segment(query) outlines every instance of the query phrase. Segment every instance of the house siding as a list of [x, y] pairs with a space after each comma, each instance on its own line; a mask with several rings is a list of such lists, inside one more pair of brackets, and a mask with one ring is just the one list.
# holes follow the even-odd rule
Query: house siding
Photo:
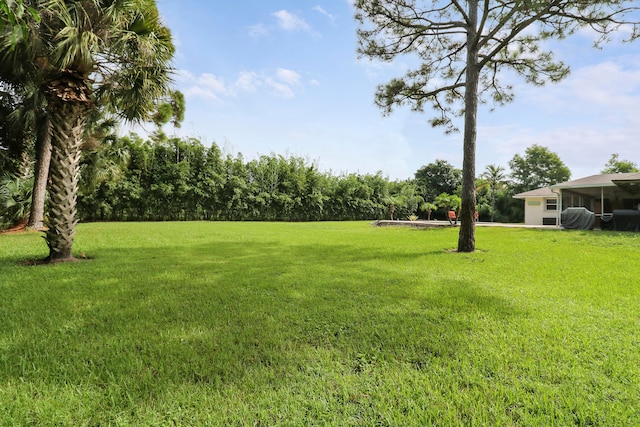
[[525, 201], [525, 225], [551, 225], [547, 222], [551, 219], [556, 220], [558, 213], [557, 209], [555, 210], [551, 210], [547, 209], [547, 200], [550, 199], [555, 200], [557, 205], [557, 198], [543, 197], [527, 197]]

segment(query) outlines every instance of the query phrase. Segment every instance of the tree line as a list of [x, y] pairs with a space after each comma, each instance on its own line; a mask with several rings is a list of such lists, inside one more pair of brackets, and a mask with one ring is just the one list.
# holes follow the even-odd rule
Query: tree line
[[[158, 140], [144, 140], [135, 134], [105, 141], [98, 147], [84, 153], [80, 169], [80, 183], [78, 195], [78, 218], [83, 221], [211, 220], [317, 221], [322, 220], [362, 220], [388, 217], [390, 205], [395, 204], [394, 218], [407, 218], [417, 210], [420, 200], [412, 180], [391, 181], [380, 172], [375, 174], [350, 174], [334, 175], [328, 172], [321, 172], [315, 164], [300, 157], [270, 154], [246, 162], [242, 155], [224, 154], [214, 142], [209, 148], [194, 138], [170, 138]], [[28, 216], [29, 191], [33, 181], [15, 174], [4, 179], [1, 185], [6, 191], [0, 211], [5, 225]]]
[[[316, 164], [301, 157], [270, 154], [247, 160], [241, 155], [224, 154], [215, 142], [208, 147], [196, 138], [169, 138], [157, 132], [153, 138], [146, 139], [134, 134], [123, 137], [108, 135], [101, 143], [85, 149], [81, 163], [78, 197], [78, 218], [83, 221], [156, 221], [175, 220], [298, 221], [400, 219], [432, 219], [447, 220], [447, 210], [459, 211], [462, 171], [445, 160], [437, 160], [418, 169], [411, 179], [391, 180], [380, 172], [373, 174], [336, 174], [320, 171]], [[534, 145], [526, 150], [523, 156], [516, 154], [509, 163], [510, 173], [502, 166], [489, 165], [477, 180], [477, 202], [479, 221], [521, 222], [524, 214], [522, 202], [511, 197], [516, 193], [569, 180], [570, 171], [557, 155], [545, 147]], [[0, 180], [0, 223], [5, 227], [26, 220], [30, 212], [33, 177], [25, 176], [21, 160], [13, 158], [5, 151], [0, 151], [0, 164], [5, 171], [14, 171]], [[635, 163], [619, 159], [615, 153], [602, 172], [636, 170]]]

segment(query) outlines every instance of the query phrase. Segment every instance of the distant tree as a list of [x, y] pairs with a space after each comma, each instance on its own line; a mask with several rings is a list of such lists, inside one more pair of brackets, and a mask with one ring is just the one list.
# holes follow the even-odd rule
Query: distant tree
[[526, 149], [524, 157], [516, 154], [509, 163], [511, 170], [511, 177], [514, 183], [516, 193], [527, 191], [538, 188], [550, 186], [558, 183], [568, 181], [571, 175], [569, 168], [563, 163], [557, 154], [552, 152], [546, 147], [535, 144]]
[[495, 211], [496, 193], [504, 183], [504, 181], [506, 178], [505, 169], [501, 166], [491, 164], [487, 165], [485, 171], [479, 176], [484, 179], [490, 191], [491, 203], [491, 222], [494, 222], [495, 216]]
[[444, 193], [453, 194], [457, 192], [462, 180], [462, 174], [461, 170], [456, 168], [448, 162], [444, 160], [439, 159], [434, 162], [420, 168], [415, 174], [415, 180], [418, 185], [425, 200], [434, 200], [439, 194]]
[[608, 40], [610, 33], [619, 30], [632, 40], [638, 37], [637, 2], [626, 0], [441, 0], [387, 0], [383, 1], [355, 0], [356, 18], [361, 24], [358, 30], [359, 53], [375, 60], [391, 61], [400, 56], [412, 54], [419, 64], [415, 69], [409, 69], [403, 78], [396, 78], [378, 88], [375, 99], [378, 106], [388, 114], [397, 106], [409, 104], [414, 111], [423, 112], [425, 105], [431, 104], [437, 115], [430, 121], [433, 126], [444, 125], [449, 132], [455, 130], [454, 117], [464, 115], [462, 205], [458, 252], [470, 252], [475, 250], [475, 166], [478, 104], [488, 97], [500, 106], [514, 99], [513, 86], [502, 83], [499, 79], [503, 72], [514, 72], [532, 84], [541, 85], [548, 81], [559, 81], [567, 75], [569, 70], [565, 64], [554, 60], [552, 52], [541, 49], [550, 38], [563, 39], [582, 28], [588, 28], [597, 37], [596, 46]]
[[634, 162], [627, 160], [619, 160], [619, 154], [614, 153], [609, 160], [605, 165], [605, 168], [600, 172], [603, 174], [631, 173], [635, 172], [639, 172], [638, 165]]

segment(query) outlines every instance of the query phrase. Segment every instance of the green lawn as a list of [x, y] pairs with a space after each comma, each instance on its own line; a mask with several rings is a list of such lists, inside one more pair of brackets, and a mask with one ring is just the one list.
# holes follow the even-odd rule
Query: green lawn
[[477, 228], [477, 253], [463, 255], [450, 251], [457, 245], [457, 229], [376, 228], [367, 223], [196, 223], [100, 223], [79, 225], [74, 249], [92, 259], [83, 262], [41, 266], [20, 266], [21, 261], [47, 256], [46, 244], [38, 234], [0, 236], [0, 426], [37, 425], [326, 426], [418, 425], [523, 426], [635, 426], [640, 418], [640, 234]]

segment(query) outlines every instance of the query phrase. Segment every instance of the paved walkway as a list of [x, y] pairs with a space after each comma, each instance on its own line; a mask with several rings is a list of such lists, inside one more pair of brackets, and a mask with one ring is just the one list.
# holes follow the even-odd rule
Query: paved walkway
[[[374, 222], [374, 225], [379, 226], [406, 226], [418, 228], [443, 227], [449, 227], [452, 225], [447, 221], [433, 220], [429, 221], [425, 220], [407, 221], [409, 220], [379, 220]], [[520, 223], [507, 223], [485, 222], [476, 222], [476, 226], [483, 227], [496, 227], [519, 228], [551, 229], [559, 230], [561, 228], [557, 226], [527, 225]], [[458, 224], [453, 226], [460, 226], [459, 221]]]

